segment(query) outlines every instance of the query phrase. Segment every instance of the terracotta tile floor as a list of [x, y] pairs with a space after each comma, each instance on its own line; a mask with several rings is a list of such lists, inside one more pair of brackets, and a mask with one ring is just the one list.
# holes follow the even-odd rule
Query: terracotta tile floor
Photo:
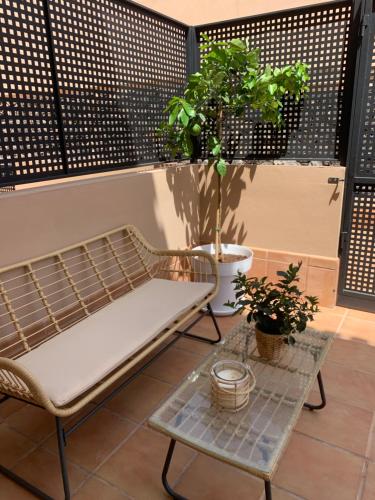
[[[337, 308], [323, 310], [315, 323], [316, 327], [337, 333], [336, 339], [322, 371], [328, 397], [328, 406], [320, 412], [303, 411], [274, 479], [273, 494], [274, 500], [375, 500], [375, 315]], [[128, 387], [70, 437], [67, 450], [72, 488], [76, 499], [85, 500], [111, 500], [131, 498], [140, 500], [167, 499], [160, 482], [161, 470], [168, 445], [168, 439], [148, 428], [147, 419], [150, 414], [188, 372], [194, 368], [210, 350], [209, 346], [182, 338]], [[62, 498], [52, 418], [46, 412], [14, 402], [8, 402], [0, 406], [0, 463], [11, 467], [58, 499]], [[175, 458], [171, 470], [170, 479], [175, 488], [190, 499], [205, 500], [261, 500], [263, 496], [263, 483], [250, 475], [193, 451], [185, 446], [177, 445]], [[24, 500], [32, 497], [0, 475], [0, 500]], [[212, 324], [206, 317], [196, 328], [196, 334], [212, 334]], [[224, 332], [228, 332], [239, 318], [220, 318], [219, 322]], [[319, 399], [315, 388], [310, 396], [311, 401]]]

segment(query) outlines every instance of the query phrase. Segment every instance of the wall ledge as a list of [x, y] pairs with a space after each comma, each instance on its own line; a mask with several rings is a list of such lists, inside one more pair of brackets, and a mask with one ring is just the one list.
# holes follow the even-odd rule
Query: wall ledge
[[76, 187], [96, 183], [110, 181], [127, 177], [132, 177], [151, 173], [152, 172], [162, 172], [170, 168], [183, 168], [191, 165], [190, 162], [185, 161], [183, 162], [173, 162], [147, 165], [136, 167], [130, 167], [119, 170], [113, 170], [106, 172], [101, 172], [90, 174], [69, 176], [67, 177], [16, 185], [14, 191], [7, 191], [0, 193], [0, 200], [27, 193], [28, 194], [51, 190], [62, 189], [67, 186]]

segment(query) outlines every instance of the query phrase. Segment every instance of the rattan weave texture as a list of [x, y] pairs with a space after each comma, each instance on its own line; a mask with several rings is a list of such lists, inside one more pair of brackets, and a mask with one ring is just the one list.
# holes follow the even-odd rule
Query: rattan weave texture
[[[123, 226], [88, 240], [41, 257], [0, 270], [0, 393], [8, 394], [40, 405], [58, 416], [67, 416], [77, 411], [108, 387], [165, 340], [210, 301], [217, 291], [217, 272], [215, 260], [205, 252], [176, 250], [157, 250], [147, 243], [134, 226]], [[78, 399], [63, 408], [57, 408], [49, 399], [38, 382], [16, 362], [19, 357], [78, 323], [115, 300], [154, 278], [182, 281], [209, 282], [215, 285], [207, 297], [179, 317], [167, 328], [98, 385]]]

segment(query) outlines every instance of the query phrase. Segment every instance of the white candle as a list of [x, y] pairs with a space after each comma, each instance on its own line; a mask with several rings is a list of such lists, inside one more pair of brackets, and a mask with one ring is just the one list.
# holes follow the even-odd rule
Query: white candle
[[211, 383], [214, 399], [223, 408], [234, 411], [245, 406], [249, 399], [250, 377], [248, 369], [239, 362], [234, 360], [223, 360], [214, 364], [211, 369]]
[[222, 380], [231, 381], [236, 381], [242, 378], [244, 374], [240, 371], [233, 368], [228, 368], [222, 370], [217, 373], [218, 378], [219, 376]]

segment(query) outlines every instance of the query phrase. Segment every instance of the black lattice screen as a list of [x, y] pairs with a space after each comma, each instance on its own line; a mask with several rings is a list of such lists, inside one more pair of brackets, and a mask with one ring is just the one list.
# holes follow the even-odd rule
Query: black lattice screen
[[0, 8], [0, 52], [1, 56], [0, 89], [0, 183], [13, 182], [20, 178], [34, 178], [50, 176], [63, 171], [62, 159], [59, 144], [59, 138], [54, 105], [53, 84], [51, 74], [51, 66], [42, 0], [8, 0], [2, 2]]
[[131, 164], [158, 161], [160, 153], [155, 135], [155, 128], [159, 125], [166, 102], [173, 94], [180, 93], [186, 77], [186, 31], [184, 27], [167, 21], [126, 3], [109, 0], [77, 0], [66, 2], [51, 0], [50, 5], [53, 35], [64, 125], [69, 170], [113, 168]]
[[159, 161], [164, 153], [155, 135], [155, 129], [162, 119], [162, 111], [171, 96], [179, 92], [186, 79], [186, 26], [126, 1], [110, 0], [24, 0], [5, 0], [0, 7], [1, 61], [0, 92], [0, 184], [9, 184], [81, 172], [89, 172]]
[[346, 265], [345, 290], [364, 294], [375, 295], [375, 185], [355, 184], [354, 189], [351, 226], [348, 244], [347, 260]]
[[[165, 155], [155, 136], [155, 128], [161, 120], [162, 110], [170, 96], [180, 92], [186, 77], [186, 43], [187, 27], [124, 0], [5, 0], [0, 7], [1, 50], [0, 101], [0, 183], [5, 185], [57, 175], [96, 171], [158, 161]], [[241, 134], [236, 156], [260, 158], [274, 156], [301, 159], [339, 159], [346, 136], [343, 120], [344, 83], [348, 74], [347, 47], [351, 12], [350, 1], [336, 3], [223, 23], [198, 28], [198, 32], [205, 32], [219, 39], [251, 37], [253, 45], [261, 47], [264, 62], [281, 65], [301, 58], [312, 65], [311, 90], [302, 106], [297, 107], [291, 102], [286, 103], [286, 127], [280, 132], [257, 122], [256, 116], [249, 114], [246, 126], [234, 121], [227, 131], [235, 143], [237, 135]], [[373, 121], [374, 93], [370, 88], [367, 125], [364, 132], [370, 145], [374, 132]], [[374, 150], [367, 145], [364, 151], [361, 166], [366, 172], [374, 170]]]
[[370, 73], [368, 83], [368, 89], [367, 98], [365, 102], [365, 111], [364, 124], [362, 130], [362, 142], [359, 161], [356, 170], [356, 176], [361, 177], [366, 177], [375, 178], [375, 28], [373, 27], [372, 48], [372, 52], [370, 55]]
[[348, 167], [351, 173], [347, 187], [346, 205], [343, 238], [344, 242], [341, 263], [339, 304], [349, 307], [355, 307], [375, 312], [375, 3], [371, 0], [363, 0], [361, 7], [362, 18], [361, 37], [357, 67], [359, 68], [356, 75], [352, 124], [349, 147]]
[[198, 31], [218, 40], [226, 40], [234, 38], [250, 39], [252, 46], [261, 48], [261, 62], [278, 66], [301, 60], [311, 65], [311, 89], [300, 107], [291, 102], [287, 102], [285, 108], [286, 127], [279, 132], [269, 125], [259, 124], [256, 114], [249, 111], [245, 125], [235, 119], [228, 127], [227, 133], [233, 144], [240, 137], [236, 152], [236, 157], [260, 158], [265, 157], [281, 157], [301, 159], [334, 159], [340, 156], [341, 141], [344, 136], [342, 119], [343, 107], [343, 97], [347, 63], [347, 48], [351, 15], [350, 2], [341, 2], [331, 6], [321, 6], [293, 11], [200, 27]]

